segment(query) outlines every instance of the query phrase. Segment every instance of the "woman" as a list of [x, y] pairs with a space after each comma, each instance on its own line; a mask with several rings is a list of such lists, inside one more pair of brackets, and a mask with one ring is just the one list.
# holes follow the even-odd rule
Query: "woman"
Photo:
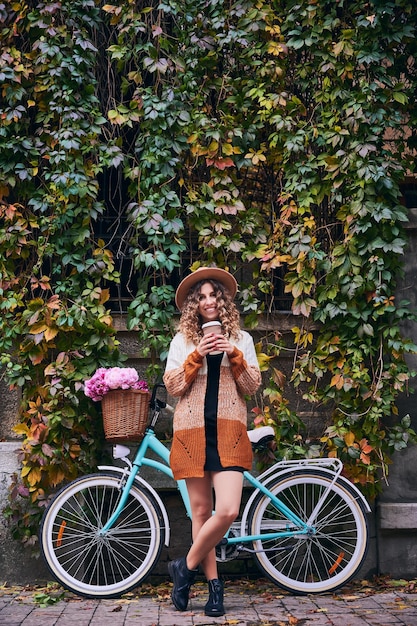
[[[209, 584], [209, 597], [204, 613], [209, 616], [224, 616], [223, 597], [223, 584], [218, 578], [215, 548], [239, 513], [243, 482], [243, 471], [252, 467], [252, 450], [247, 434], [247, 410], [243, 395], [254, 393], [260, 385], [261, 377], [252, 338], [248, 333], [240, 329], [238, 312], [233, 300], [237, 291], [237, 282], [231, 274], [221, 268], [207, 267], [196, 270], [181, 282], [176, 293], [176, 303], [181, 312], [179, 331], [171, 342], [164, 379], [169, 394], [179, 398], [174, 415], [174, 431], [170, 462], [175, 479], [185, 479], [190, 499], [192, 515], [192, 545], [186, 556], [169, 563], [168, 569], [173, 581], [172, 601], [178, 610], [183, 611], [187, 608], [190, 589], [200, 564]], [[221, 321], [222, 334], [203, 333], [202, 325], [215, 320]], [[215, 510], [213, 515], [213, 489], [215, 497]]]

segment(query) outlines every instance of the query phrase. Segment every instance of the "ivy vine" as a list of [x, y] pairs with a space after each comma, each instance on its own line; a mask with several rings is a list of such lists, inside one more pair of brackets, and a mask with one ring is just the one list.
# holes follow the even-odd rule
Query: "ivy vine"
[[[273, 424], [277, 432], [274, 458], [331, 455], [343, 458], [347, 474], [371, 495], [376, 493], [393, 453], [416, 438], [409, 417], [397, 415], [396, 398], [407, 390], [411, 375], [405, 357], [417, 349], [401, 332], [401, 322], [412, 317], [408, 305], [396, 300], [396, 285], [402, 269], [407, 213], [401, 202], [401, 182], [413, 171], [416, 142], [416, 14], [411, 0], [362, 2], [323, 0], [239, 0], [228, 4], [203, 0], [124, 1], [68, 0], [35, 3], [17, 0], [0, 5], [0, 120], [0, 350], [2, 367], [11, 384], [23, 390], [16, 432], [22, 435], [22, 474], [15, 482], [9, 512], [16, 536], [35, 544], [38, 517], [53, 488], [96, 465], [102, 441], [97, 408], [82, 394], [82, 382], [97, 368], [123, 362], [114, 327], [111, 294], [125, 286], [119, 272], [121, 258], [130, 261], [128, 327], [137, 330], [153, 363], [150, 375], [156, 375], [166, 353], [173, 328], [175, 286], [186, 265], [214, 262], [241, 275], [240, 306], [247, 324], [254, 329], [265, 317], [278, 326], [277, 273], [299, 323], [293, 326], [291, 343], [276, 330], [265, 333], [257, 348], [266, 383], [255, 412], [255, 422]], [[328, 419], [322, 436], [309, 440], [305, 426], [288, 401], [287, 386], [300, 387], [306, 401]], [[284, 350], [293, 353], [291, 380], [284, 381], [279, 360]]]

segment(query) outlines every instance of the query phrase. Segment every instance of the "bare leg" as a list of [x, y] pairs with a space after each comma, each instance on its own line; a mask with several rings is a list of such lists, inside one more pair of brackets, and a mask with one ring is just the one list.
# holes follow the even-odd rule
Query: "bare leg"
[[[190, 500], [192, 515], [192, 532], [193, 544], [197, 539], [198, 535], [203, 525], [212, 517], [214, 504], [213, 499], [213, 489], [211, 476], [210, 472], [206, 472], [203, 478], [196, 478], [186, 479], [187, 488]], [[207, 578], [209, 572], [217, 571], [215, 553], [213, 549], [212, 553], [194, 565], [190, 566], [189, 554], [187, 557], [187, 567], [194, 570], [200, 564]]]
[[[189, 493], [193, 518], [192, 527], [193, 543], [187, 556], [186, 562], [189, 569], [196, 569], [200, 563], [204, 570], [207, 580], [218, 579], [215, 548], [239, 513], [243, 483], [243, 475], [239, 472], [231, 471], [205, 473], [204, 478], [187, 479], [187, 486]], [[215, 492], [215, 513], [212, 515], [212, 484]]]

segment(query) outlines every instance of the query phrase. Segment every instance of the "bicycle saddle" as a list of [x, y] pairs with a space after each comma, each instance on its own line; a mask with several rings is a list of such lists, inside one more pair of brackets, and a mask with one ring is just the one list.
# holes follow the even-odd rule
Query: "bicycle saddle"
[[265, 448], [269, 442], [275, 438], [274, 429], [270, 426], [265, 426], [248, 431], [248, 436], [254, 449], [258, 449]]

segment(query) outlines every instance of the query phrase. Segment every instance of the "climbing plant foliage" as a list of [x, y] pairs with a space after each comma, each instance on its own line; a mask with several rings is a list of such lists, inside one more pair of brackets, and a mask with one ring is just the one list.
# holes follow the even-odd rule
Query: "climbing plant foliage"
[[[137, 330], [153, 363], [149, 376], [157, 375], [159, 359], [165, 357], [173, 328], [175, 283], [189, 264], [215, 263], [240, 275], [240, 307], [249, 328], [268, 321], [257, 350], [266, 381], [255, 412], [255, 423], [273, 423], [277, 438], [272, 458], [330, 455], [344, 459], [346, 473], [372, 495], [376, 492], [393, 454], [415, 437], [408, 417], [397, 414], [396, 398], [407, 390], [411, 373], [404, 358], [416, 347], [401, 334], [401, 323], [412, 316], [408, 306], [395, 297], [406, 243], [407, 210], [401, 203], [400, 184], [412, 174], [416, 147], [416, 13], [411, 0], [363, 2], [326, 0], [292, 1], [125, 0], [106, 3], [98, 0], [10, 1], [0, 4], [0, 353], [4, 375], [21, 394], [17, 431], [22, 437], [22, 472], [15, 482], [8, 512], [16, 536], [33, 545], [39, 517], [50, 493], [63, 482], [95, 466], [102, 444], [97, 407], [84, 397], [81, 384], [97, 367], [122, 363], [109, 296], [129, 282], [128, 328]], [[312, 437], [288, 399], [289, 388], [295, 388], [326, 425], [319, 436]], [[280, 335], [276, 299], [278, 274], [295, 318], [290, 339]], [[290, 353], [294, 362], [286, 382], [280, 367], [280, 356]], [[118, 272], [123, 258], [131, 263], [128, 278]]]

